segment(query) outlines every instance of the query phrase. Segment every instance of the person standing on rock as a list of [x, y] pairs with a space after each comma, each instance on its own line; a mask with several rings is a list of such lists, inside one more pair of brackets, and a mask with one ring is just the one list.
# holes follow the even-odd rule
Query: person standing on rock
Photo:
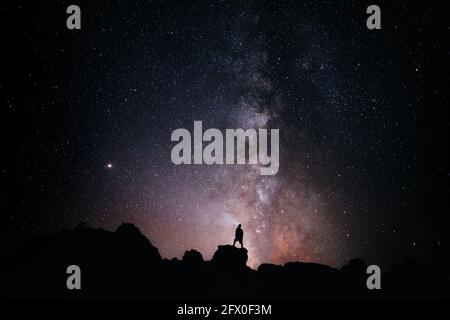
[[242, 249], [243, 247], [243, 231], [241, 227], [241, 224], [239, 224], [237, 228], [236, 227], [234, 242], [233, 241], [233, 246], [235, 246], [236, 242], [239, 242], [241, 246]]

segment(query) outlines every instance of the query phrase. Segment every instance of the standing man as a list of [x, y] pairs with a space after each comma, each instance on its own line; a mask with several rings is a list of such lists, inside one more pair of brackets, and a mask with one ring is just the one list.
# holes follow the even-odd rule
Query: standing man
[[239, 224], [237, 228], [236, 227], [234, 242], [233, 241], [233, 246], [235, 246], [235, 243], [238, 242], [240, 243], [242, 249], [243, 247], [243, 231], [241, 227], [241, 224]]

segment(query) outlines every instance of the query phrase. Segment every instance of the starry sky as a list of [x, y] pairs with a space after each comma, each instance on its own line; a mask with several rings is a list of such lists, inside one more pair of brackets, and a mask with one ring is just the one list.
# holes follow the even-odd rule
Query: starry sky
[[[264, 262], [310, 261], [339, 267], [355, 256], [383, 266], [394, 264], [409, 256], [430, 262], [448, 255], [449, 240], [448, 201], [450, 171], [448, 167], [448, 28], [445, 10], [412, 3], [381, 3], [382, 30], [367, 30], [367, 3], [350, 1], [212, 1], [198, 2], [134, 1], [78, 1], [82, 14], [82, 30], [67, 30], [65, 12], [69, 2], [25, 4], [19, 1], [9, 6], [1, 4], [5, 34], [6, 56], [2, 62], [2, 127], [6, 128], [1, 179], [6, 185], [1, 202], [0, 249], [9, 250], [29, 238], [76, 226], [81, 220], [93, 227], [115, 230], [123, 221], [135, 223], [166, 258], [181, 257], [185, 250], [193, 248], [210, 258], [219, 244], [231, 243], [238, 223], [244, 227], [244, 244], [249, 251], [249, 265], [255, 267]], [[204, 128], [280, 128], [280, 168], [277, 175], [261, 176], [256, 165], [174, 165], [170, 160], [172, 131], [180, 127], [192, 131], [194, 119], [202, 121]]]

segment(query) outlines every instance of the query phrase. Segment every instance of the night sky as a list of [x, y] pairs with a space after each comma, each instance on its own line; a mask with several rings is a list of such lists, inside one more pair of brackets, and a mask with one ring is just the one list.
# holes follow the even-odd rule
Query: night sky
[[[166, 258], [181, 257], [186, 249], [197, 249], [209, 260], [219, 244], [232, 243], [236, 224], [242, 224], [251, 267], [264, 262], [312, 261], [339, 267], [355, 256], [383, 266], [397, 263], [410, 256], [422, 261], [448, 260], [450, 171], [448, 165], [449, 104], [448, 99], [448, 15], [445, 8], [433, 8], [408, 2], [379, 4], [382, 14], [382, 30], [367, 30], [367, 3], [337, 1], [249, 2], [215, 1], [174, 3], [154, 1], [76, 1], [82, 12], [82, 30], [67, 30], [66, 23], [68, 2], [1, 5], [4, 26], [1, 93], [2, 99], [3, 156], [2, 175], [3, 189], [0, 230], [0, 249], [8, 250], [33, 237], [75, 227], [81, 220], [96, 228], [115, 230], [123, 221], [135, 223]], [[254, 165], [174, 165], [171, 161], [171, 133], [179, 127], [192, 131], [194, 119], [203, 121], [203, 128], [280, 128], [280, 169], [277, 175], [263, 177]]]

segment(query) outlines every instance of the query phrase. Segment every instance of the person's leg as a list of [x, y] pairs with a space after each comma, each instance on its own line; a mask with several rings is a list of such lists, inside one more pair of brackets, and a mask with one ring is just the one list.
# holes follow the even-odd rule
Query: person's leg
[[233, 245], [234, 247], [236, 242], [237, 240], [238, 239], [234, 239]]

